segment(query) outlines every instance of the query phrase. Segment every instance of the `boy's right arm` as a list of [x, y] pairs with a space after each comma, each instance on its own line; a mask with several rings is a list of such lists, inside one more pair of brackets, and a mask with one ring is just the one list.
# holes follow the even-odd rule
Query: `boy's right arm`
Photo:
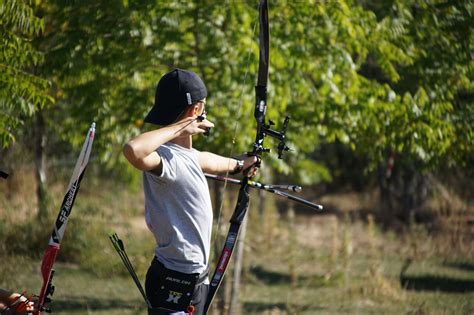
[[143, 133], [132, 139], [124, 146], [123, 153], [129, 162], [136, 168], [143, 171], [155, 170], [159, 173], [161, 173], [161, 159], [159, 155], [156, 151], [157, 148], [180, 135], [180, 124], [174, 124], [162, 128]]
[[170, 128], [168, 127], [163, 128], [143, 133], [134, 138], [124, 145], [123, 153], [129, 163], [139, 170], [146, 171], [157, 169], [157, 171], [161, 171], [161, 159], [155, 150], [164, 143], [172, 139], [170, 136]]
[[205, 132], [207, 127], [213, 127], [214, 125], [206, 120], [198, 122], [194, 116], [183, 119], [174, 124], [158, 129], [141, 134], [129, 141], [123, 148], [123, 154], [132, 165], [139, 170], [145, 171], [156, 170], [160, 175], [162, 166], [160, 156], [156, 151], [161, 145], [175, 138], [185, 136], [191, 136], [191, 135]]

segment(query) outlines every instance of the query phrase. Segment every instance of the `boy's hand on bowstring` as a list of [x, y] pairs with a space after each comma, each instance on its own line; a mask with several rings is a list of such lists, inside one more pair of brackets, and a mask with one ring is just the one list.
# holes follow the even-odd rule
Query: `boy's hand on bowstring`
[[176, 132], [181, 136], [188, 136], [198, 134], [202, 134], [207, 133], [209, 129], [214, 127], [214, 124], [206, 119], [200, 119], [201, 116], [194, 116], [185, 118], [177, 123], [176, 124], [181, 128]]

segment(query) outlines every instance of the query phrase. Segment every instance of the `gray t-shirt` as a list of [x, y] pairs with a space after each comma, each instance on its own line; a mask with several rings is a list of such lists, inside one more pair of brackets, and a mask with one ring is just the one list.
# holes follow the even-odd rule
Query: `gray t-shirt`
[[145, 215], [146, 223], [156, 239], [157, 245], [155, 252], [158, 259], [167, 268], [186, 273], [200, 273], [204, 272], [209, 261], [211, 235], [213, 215], [208, 184], [198, 161], [198, 151], [194, 149], [188, 149], [169, 142], [160, 146], [157, 151], [161, 158], [163, 168], [160, 176], [150, 172], [144, 172], [143, 177], [145, 200]]

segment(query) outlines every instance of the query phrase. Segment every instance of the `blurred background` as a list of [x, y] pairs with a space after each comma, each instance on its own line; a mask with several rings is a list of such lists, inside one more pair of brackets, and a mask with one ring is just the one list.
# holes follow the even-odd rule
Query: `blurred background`
[[[309, 1], [269, 1], [270, 65], [267, 117], [275, 121], [277, 130], [286, 114], [292, 116], [287, 135], [292, 150], [280, 161], [273, 152], [265, 156], [257, 180], [268, 183], [287, 183], [303, 185], [302, 197], [325, 206], [324, 212], [317, 212], [264, 192], [252, 192], [248, 224], [213, 309], [213, 314], [325, 314], [330, 313], [463, 314], [474, 313], [474, 122], [473, 1], [400, 0], [396, 1], [347, 0]], [[154, 126], [143, 125], [143, 119], [153, 103], [156, 84], [163, 74], [177, 67], [196, 71], [208, 87], [208, 119], [216, 124], [209, 137], [196, 139], [195, 148], [229, 156], [248, 151], [255, 136], [254, 94], [258, 65], [258, 1], [52, 1], [1, 0], [0, 5], [0, 169], [11, 176], [0, 180], [0, 288], [39, 294], [41, 283], [40, 263], [86, 133], [93, 120], [98, 125], [91, 160], [80, 188], [56, 264], [56, 289], [51, 306], [57, 314], [146, 314], [146, 307], [107, 237], [114, 230], [120, 235], [142, 281], [154, 252], [154, 240], [144, 224], [141, 174], [127, 164], [120, 151], [128, 139]], [[235, 187], [209, 181], [215, 212], [213, 258], [221, 250], [238, 193]], [[269, 138], [266, 145], [276, 148]]]

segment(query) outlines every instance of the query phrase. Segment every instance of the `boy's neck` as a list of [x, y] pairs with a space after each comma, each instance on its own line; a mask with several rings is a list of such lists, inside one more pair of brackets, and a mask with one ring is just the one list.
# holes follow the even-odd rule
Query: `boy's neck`
[[180, 137], [170, 140], [170, 142], [178, 145], [183, 147], [187, 149], [191, 149], [192, 147], [192, 137], [190, 136], [188, 137]]

